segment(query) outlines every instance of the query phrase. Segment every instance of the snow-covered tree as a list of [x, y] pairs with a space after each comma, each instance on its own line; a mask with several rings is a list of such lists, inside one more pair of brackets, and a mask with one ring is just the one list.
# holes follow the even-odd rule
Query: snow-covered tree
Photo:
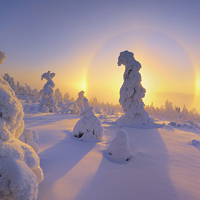
[[82, 138], [88, 137], [91, 138], [99, 139], [102, 137], [103, 133], [103, 128], [102, 128], [100, 120], [95, 116], [92, 110], [93, 110], [93, 108], [89, 106], [88, 100], [85, 97], [83, 100], [83, 107], [84, 109], [81, 114], [81, 118], [76, 124], [73, 130], [73, 133], [75, 137]]
[[6, 54], [2, 51], [0, 49], [0, 64], [4, 64], [3, 63], [6, 58]]
[[62, 94], [59, 89], [58, 87], [55, 91], [54, 96], [54, 98], [58, 101], [62, 101]]
[[80, 91], [78, 94], [78, 99], [77, 97], [76, 103], [79, 108], [82, 108], [83, 106], [83, 99], [85, 98], [84, 94], [85, 92], [84, 91]]
[[66, 101], [70, 101], [70, 96], [68, 92], [67, 91], [64, 95], [63, 100]]
[[4, 74], [3, 79], [7, 81], [12, 89], [15, 91], [16, 91], [16, 88], [13, 77], [10, 77], [9, 74], [5, 73], [7, 74]]
[[0, 199], [5, 200], [26, 200], [24, 199], [32, 200], [37, 199], [38, 188], [38, 184], [43, 180], [43, 173], [40, 167], [39, 162], [39, 158], [33, 148], [27, 144], [22, 142], [18, 139], [24, 130], [24, 123], [23, 118], [24, 114], [22, 105], [15, 95], [15, 92], [11, 88], [7, 82], [0, 77], [0, 141]]
[[49, 112], [56, 112], [57, 110], [55, 104], [55, 103], [52, 96], [53, 96], [53, 89], [55, 86], [54, 82], [52, 81], [54, 80], [52, 80], [55, 75], [55, 73], [50, 73], [50, 71], [49, 71], [46, 73], [42, 74], [41, 79], [41, 80], [46, 79], [47, 81], [48, 82], [44, 85], [43, 90], [43, 95], [39, 105], [39, 111], [43, 111], [42, 110], [43, 105], [47, 106], [49, 110]]
[[133, 53], [128, 51], [123, 51], [125, 52], [121, 52], [119, 57], [118, 58], [118, 63], [119, 67], [122, 63], [125, 67], [124, 78], [124, 82], [120, 90], [120, 97], [119, 102], [121, 105], [125, 114], [116, 121], [117, 123], [122, 125], [137, 126], [142, 126], [146, 125], [150, 122], [151, 118], [149, 118], [148, 114], [144, 109], [144, 104], [142, 98], [144, 98], [146, 90], [145, 90], [141, 84], [141, 76], [139, 72], [141, 65], [138, 61], [135, 60]]
[[113, 161], [120, 162], [125, 161], [129, 161], [131, 157], [131, 152], [129, 142], [128, 136], [125, 130], [121, 130], [119, 131], [118, 131], [116, 136], [109, 146], [106, 150], [106, 151], [110, 157], [111, 157]]

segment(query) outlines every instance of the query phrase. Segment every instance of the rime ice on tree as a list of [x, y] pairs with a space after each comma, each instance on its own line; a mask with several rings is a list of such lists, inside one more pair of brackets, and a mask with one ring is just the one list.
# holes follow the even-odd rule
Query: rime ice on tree
[[102, 137], [103, 133], [103, 128], [102, 128], [100, 120], [95, 116], [92, 110], [93, 108], [89, 106], [88, 101], [85, 97], [83, 100], [83, 107], [84, 109], [81, 114], [81, 118], [76, 124], [73, 130], [73, 132], [74, 136], [79, 138], [83, 137], [83, 138], [87, 137], [92, 138], [99, 139]]
[[52, 97], [53, 95], [53, 89], [51, 89], [55, 87], [54, 81], [53, 83], [52, 79], [55, 75], [55, 73], [50, 73], [50, 71], [46, 72], [48, 73], [44, 73], [41, 77], [41, 80], [46, 79], [47, 81], [48, 82], [44, 85], [43, 90], [43, 94], [42, 98], [40, 102], [39, 109], [39, 111], [43, 111], [45, 106], [45, 111], [47, 106], [48, 108], [50, 113], [51, 112], [56, 112], [57, 109], [56, 108], [55, 103]]
[[146, 90], [142, 87], [141, 82], [141, 76], [139, 72], [141, 65], [138, 61], [135, 60], [133, 53], [128, 51], [123, 51], [125, 52], [121, 52], [119, 57], [118, 58], [118, 64], [120, 67], [122, 63], [125, 67], [124, 78], [124, 82], [120, 90], [120, 97], [119, 102], [122, 106], [123, 110], [126, 113], [116, 121], [120, 125], [141, 127], [148, 124], [149, 122], [153, 122], [153, 120], [149, 117], [147, 113], [144, 109], [144, 104], [142, 100], [142, 99], [145, 95]]
[[23, 143], [18, 139], [22, 133], [24, 129], [23, 112], [23, 108], [20, 102], [16, 97], [14, 92], [5, 80], [0, 77], [0, 199], [10, 200], [19, 199], [21, 200], [30, 199], [30, 200], [37, 199], [38, 188], [38, 184], [42, 181], [43, 177], [43, 173], [40, 167], [39, 162], [39, 158], [33, 148], [27, 144]]

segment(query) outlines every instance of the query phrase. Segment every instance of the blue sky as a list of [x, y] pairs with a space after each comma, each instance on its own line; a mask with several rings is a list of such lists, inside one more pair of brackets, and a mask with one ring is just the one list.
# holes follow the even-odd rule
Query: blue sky
[[85, 89], [89, 98], [95, 95], [102, 100], [117, 103], [124, 69], [117, 66], [117, 59], [120, 51], [128, 50], [134, 52], [136, 58], [142, 65], [141, 73], [143, 78], [143, 84], [148, 92], [175, 92], [199, 94], [200, 84], [199, 56], [200, 48], [200, 42], [199, 38], [200, 32], [200, 1], [191, 0], [169, 1], [147, 0], [143, 1], [129, 0], [123, 0], [119, 1], [115, 0], [100, 1], [78, 0], [69, 1], [59, 0], [17, 0], [0, 0], [0, 50], [5, 52], [7, 58], [1, 66], [1, 75], [7, 72], [22, 84], [26, 83], [34, 88], [42, 89], [44, 82], [40, 80], [41, 74], [49, 70], [56, 73], [54, 80], [57, 88], [60, 88], [63, 93], [68, 91], [74, 98], [81, 89]]

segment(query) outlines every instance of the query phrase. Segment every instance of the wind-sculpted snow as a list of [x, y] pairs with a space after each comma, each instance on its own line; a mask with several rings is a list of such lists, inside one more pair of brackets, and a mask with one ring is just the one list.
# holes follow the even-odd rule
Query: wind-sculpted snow
[[[47, 81], [48, 82], [44, 85], [43, 90], [43, 94], [42, 98], [40, 102], [39, 109], [39, 111], [44, 112], [44, 110], [43, 105], [47, 106], [49, 108], [49, 112], [55, 112], [57, 111], [54, 100], [53, 99], [53, 89], [55, 86], [54, 81], [53, 83], [52, 79], [55, 75], [55, 73], [50, 73], [50, 71], [49, 71], [46, 73], [42, 74], [41, 79], [41, 80], [46, 79]], [[46, 113], [46, 108], [45, 111]]]
[[39, 158], [33, 148], [27, 144], [23, 143], [18, 139], [22, 133], [24, 129], [24, 124], [23, 117], [24, 115], [22, 106], [20, 102], [16, 97], [14, 92], [11, 88], [7, 82], [0, 77], [0, 199], [7, 200], [33, 200], [37, 199], [38, 184], [43, 180], [43, 172], [40, 167], [39, 162]]
[[123, 51], [125, 52], [121, 52], [119, 57], [118, 58], [118, 64], [120, 67], [122, 63], [125, 67], [124, 78], [124, 82], [120, 90], [120, 97], [119, 102], [121, 105], [125, 114], [116, 121], [118, 124], [128, 126], [139, 127], [143, 127], [150, 124], [152, 126], [154, 124], [153, 119], [149, 118], [148, 114], [144, 109], [144, 104], [142, 98], [144, 98], [146, 90], [142, 87], [141, 82], [141, 76], [139, 72], [141, 65], [138, 61], [135, 60], [133, 53], [128, 51]]
[[95, 116], [92, 110], [93, 108], [89, 106], [88, 101], [85, 97], [83, 100], [83, 107], [84, 109], [81, 114], [81, 118], [76, 124], [73, 130], [73, 133], [75, 137], [82, 138], [88, 137], [91, 138], [99, 139], [102, 137], [103, 133], [103, 128], [102, 128], [100, 120]]

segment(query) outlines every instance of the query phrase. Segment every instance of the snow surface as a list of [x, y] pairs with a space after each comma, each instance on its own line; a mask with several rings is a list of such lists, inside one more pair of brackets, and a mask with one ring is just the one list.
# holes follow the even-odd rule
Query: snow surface
[[[166, 126], [161, 128], [147, 129], [142, 129], [127, 127], [123, 127], [127, 134], [129, 139], [130, 149], [132, 157], [128, 162], [116, 163], [105, 154], [107, 149], [121, 128], [112, 124], [102, 121], [102, 125], [104, 129], [104, 135], [102, 139], [94, 142], [84, 141], [74, 137], [72, 131], [80, 116], [52, 113], [34, 113], [30, 110], [26, 110], [24, 119], [26, 128], [34, 131], [39, 134], [39, 139], [35, 141], [38, 145], [40, 150], [38, 155], [40, 156], [41, 166], [44, 172], [44, 178], [43, 182], [39, 184], [38, 200], [94, 200], [120, 200], [124, 199], [129, 200], [200, 200], [200, 144], [195, 146], [190, 143], [193, 139], [200, 141], [200, 130], [192, 128], [182, 127], [181, 129], [171, 126]], [[116, 120], [115, 116], [107, 116], [108, 120]], [[156, 122], [168, 124], [170, 122], [160, 120]]]

